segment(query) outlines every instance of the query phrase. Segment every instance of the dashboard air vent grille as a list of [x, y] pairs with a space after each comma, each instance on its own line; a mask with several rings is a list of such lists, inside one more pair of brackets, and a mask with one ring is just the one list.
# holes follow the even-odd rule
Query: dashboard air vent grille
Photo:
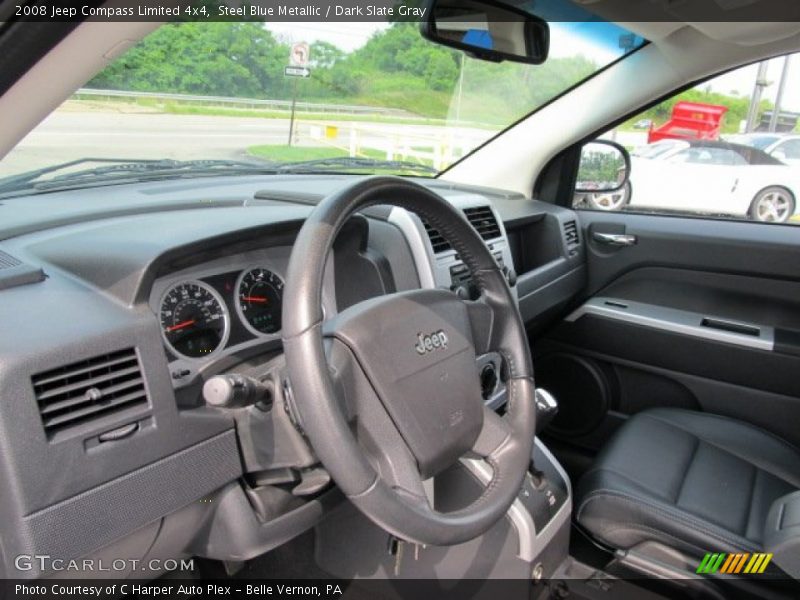
[[484, 240], [489, 240], [497, 238], [501, 236], [501, 232], [498, 223], [494, 214], [489, 206], [466, 208], [464, 212], [468, 220]]
[[566, 243], [568, 247], [573, 247], [579, 245], [580, 243], [579, 235], [576, 220], [571, 220], [564, 223], [564, 238]]
[[425, 219], [421, 219], [429, 238], [434, 253], [437, 254], [451, 249], [451, 244], [434, 228]]
[[0, 250], [0, 270], [3, 269], [19, 266], [21, 263], [19, 260], [8, 254]]
[[32, 381], [45, 431], [49, 436], [65, 428], [80, 424], [136, 406], [148, 404], [148, 400], [138, 356], [133, 348], [123, 350], [99, 356], [34, 375]]

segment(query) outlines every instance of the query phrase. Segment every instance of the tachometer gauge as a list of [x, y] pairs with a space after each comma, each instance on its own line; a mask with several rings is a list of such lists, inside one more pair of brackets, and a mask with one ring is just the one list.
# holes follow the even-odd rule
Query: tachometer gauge
[[228, 315], [223, 301], [214, 289], [200, 281], [188, 281], [171, 286], [162, 297], [159, 314], [163, 336], [167, 344], [176, 354], [190, 358], [200, 358], [211, 355], [224, 346], [228, 336], [229, 324]]
[[265, 268], [257, 267], [243, 272], [239, 277], [237, 284], [237, 309], [244, 324], [254, 333], [263, 335], [277, 333], [281, 328], [282, 298], [284, 283], [277, 275]]

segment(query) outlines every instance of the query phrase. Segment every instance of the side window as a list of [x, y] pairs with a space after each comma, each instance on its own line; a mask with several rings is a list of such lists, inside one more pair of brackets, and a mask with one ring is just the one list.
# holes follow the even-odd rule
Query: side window
[[800, 224], [800, 56], [788, 55], [751, 65], [712, 78], [694, 88], [680, 93], [637, 115], [599, 137], [623, 145], [631, 155], [630, 178], [624, 189], [614, 192], [590, 191], [604, 189], [604, 182], [583, 182], [573, 198], [573, 209], [640, 212], [651, 214], [686, 215], [780, 223]]
[[800, 137], [796, 139], [791, 139], [781, 142], [775, 149], [774, 156], [780, 160], [784, 161], [788, 160], [795, 161], [800, 161]]

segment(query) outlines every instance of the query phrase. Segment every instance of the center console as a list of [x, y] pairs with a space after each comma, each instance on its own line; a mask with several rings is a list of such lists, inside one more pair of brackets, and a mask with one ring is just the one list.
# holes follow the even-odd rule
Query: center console
[[[393, 579], [511, 579], [525, 581], [551, 578], [568, 558], [572, 496], [569, 478], [547, 448], [536, 438], [532, 459], [532, 468], [506, 516], [486, 533], [465, 543], [448, 547], [420, 546], [397, 540], [369, 521], [349, 503], [340, 504], [316, 526], [316, 560], [322, 569], [340, 578]], [[483, 461], [464, 460], [459, 465], [436, 477], [432, 490], [434, 508], [444, 512], [457, 510], [471, 503], [480, 495], [492, 476], [491, 468]]]
[[[477, 297], [477, 292], [467, 267], [447, 240], [431, 225], [417, 216], [401, 208], [393, 208], [388, 220], [400, 229], [410, 246], [422, 287], [443, 287], [451, 289], [465, 299]], [[513, 267], [513, 260], [505, 229], [502, 221], [497, 215], [494, 209], [482, 195], [463, 193], [458, 195], [448, 196], [448, 200], [463, 211], [465, 217], [477, 231], [505, 273], [510, 286], [514, 291], [516, 284], [516, 274]]]

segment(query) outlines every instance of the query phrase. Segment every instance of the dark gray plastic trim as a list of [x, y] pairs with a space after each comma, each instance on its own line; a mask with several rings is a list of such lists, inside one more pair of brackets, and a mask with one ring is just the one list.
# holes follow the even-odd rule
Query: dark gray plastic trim
[[229, 430], [191, 447], [76, 496], [27, 516], [22, 522], [22, 530], [16, 540], [3, 540], [10, 556], [20, 553], [45, 554], [61, 558], [79, 558], [128, 534], [201, 498], [240, 476], [241, 468], [234, 430]]

